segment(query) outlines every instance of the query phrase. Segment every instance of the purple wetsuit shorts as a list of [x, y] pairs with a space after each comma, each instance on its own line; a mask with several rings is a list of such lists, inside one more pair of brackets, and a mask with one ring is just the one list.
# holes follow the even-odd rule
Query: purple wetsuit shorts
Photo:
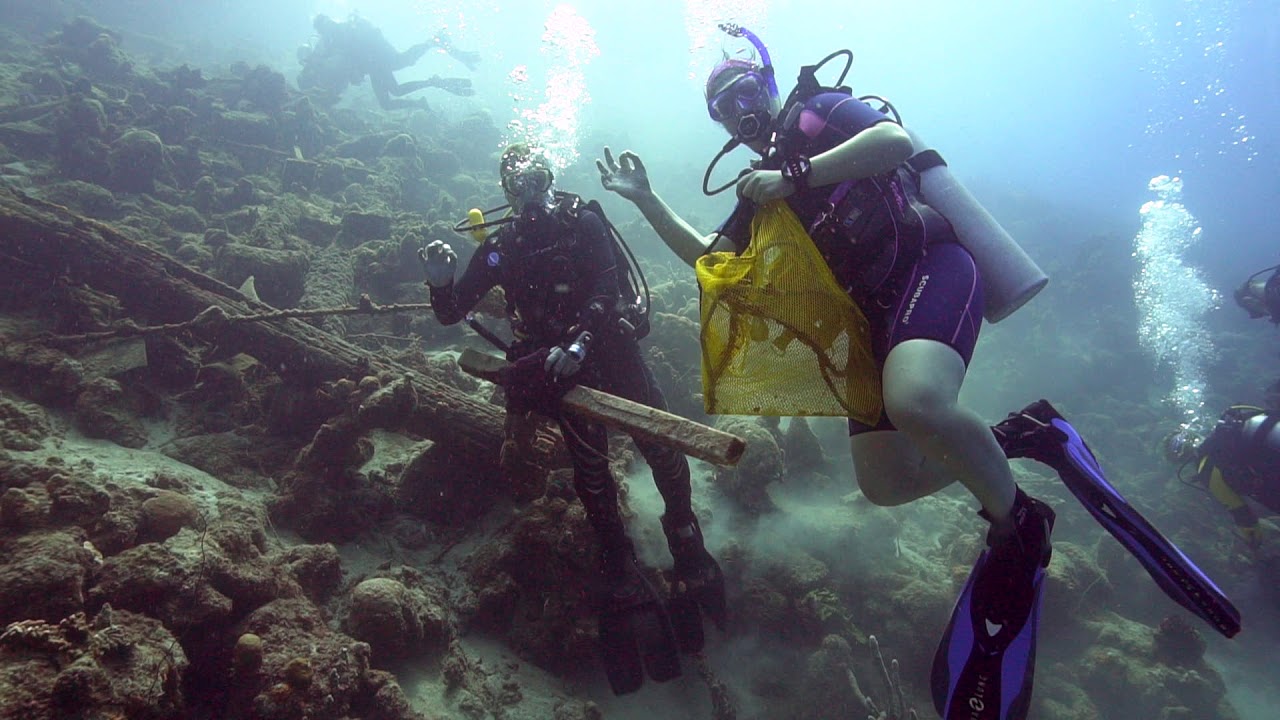
[[[940, 342], [954, 349], [968, 366], [977, 342], [984, 309], [979, 272], [970, 253], [959, 243], [947, 242], [928, 246], [927, 251], [911, 270], [898, 297], [887, 303], [863, 308], [870, 325], [873, 354], [881, 371], [891, 350], [904, 341], [915, 339], [928, 339]], [[895, 430], [884, 411], [874, 426], [849, 419], [849, 435], [876, 430]]]

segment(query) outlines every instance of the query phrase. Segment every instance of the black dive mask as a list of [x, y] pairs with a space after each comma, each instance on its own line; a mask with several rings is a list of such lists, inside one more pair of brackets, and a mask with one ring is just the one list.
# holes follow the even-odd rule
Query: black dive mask
[[[1237, 304], [1249, 314], [1250, 318], [1255, 319], [1275, 315], [1276, 309], [1273, 304], [1280, 308], [1280, 266], [1273, 266], [1259, 271], [1252, 275], [1234, 291], [1234, 298]], [[1270, 278], [1264, 278], [1264, 273], [1276, 271]]]

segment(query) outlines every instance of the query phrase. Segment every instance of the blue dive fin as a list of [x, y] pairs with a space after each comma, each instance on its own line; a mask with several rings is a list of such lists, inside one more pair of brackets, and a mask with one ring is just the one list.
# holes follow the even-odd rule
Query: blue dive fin
[[1057, 471], [1063, 482], [1095, 519], [1141, 563], [1157, 584], [1170, 598], [1203, 619], [1227, 637], [1233, 637], [1241, 628], [1240, 613], [1222, 591], [1188, 558], [1141, 515], [1106, 479], [1095, 457], [1075, 429], [1045, 400], [1039, 400], [1018, 413], [1012, 414], [992, 430], [1009, 458], [1026, 457], [1044, 463]]
[[953, 610], [951, 619], [935, 654], [931, 675], [931, 689], [935, 708], [943, 720], [1021, 720], [1027, 716], [1032, 691], [1036, 647], [1044, 574], [1044, 568], [1037, 568], [1034, 577], [1034, 590], [1028, 596], [1030, 603], [1020, 623], [993, 623], [984, 609], [974, 602], [975, 579], [990, 558], [990, 550], [983, 550]]

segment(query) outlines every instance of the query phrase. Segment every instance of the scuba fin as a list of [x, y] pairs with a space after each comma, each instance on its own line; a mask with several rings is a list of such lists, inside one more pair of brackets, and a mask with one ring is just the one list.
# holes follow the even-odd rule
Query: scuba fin
[[952, 616], [936, 651], [931, 670], [931, 690], [935, 708], [943, 720], [1020, 720], [1026, 717], [1030, 702], [1034, 672], [1036, 645], [1044, 579], [1044, 567], [1036, 568], [1031, 592], [1025, 595], [1025, 604], [1009, 613], [1010, 618], [997, 622], [992, 618], [990, 609], [975, 597], [976, 580], [992, 560], [992, 550], [986, 549], [980, 555], [953, 610]]
[[713, 566], [700, 581], [692, 583], [678, 578], [672, 573], [670, 577], [671, 591], [666, 606], [680, 650], [683, 654], [695, 654], [702, 651], [705, 641], [703, 617], [709, 620], [723, 633], [727, 626], [727, 600], [725, 592], [723, 575], [718, 565], [712, 560]]
[[470, 79], [464, 78], [449, 78], [436, 76], [428, 81], [431, 86], [442, 90], [448, 93], [459, 96], [473, 96], [475, 92]]
[[612, 691], [616, 696], [636, 692], [643, 684], [645, 672], [655, 682], [665, 682], [681, 676], [682, 672], [679, 657], [679, 646], [668, 614], [656, 591], [633, 563], [627, 570], [628, 578], [604, 600], [598, 616], [598, 633], [603, 662]]
[[1030, 458], [1050, 466], [1091, 515], [1141, 563], [1159, 587], [1173, 600], [1211, 625], [1226, 637], [1233, 637], [1241, 628], [1239, 611], [1212, 580], [1140, 514], [1106, 479], [1095, 457], [1075, 429], [1045, 400], [1039, 400], [1002, 421], [992, 429], [1008, 458]]
[[675, 521], [668, 514], [660, 518], [674, 561], [673, 569], [664, 573], [669, 587], [669, 594], [666, 606], [681, 652], [685, 654], [696, 654], [703, 649], [705, 638], [703, 627], [704, 616], [722, 632], [726, 630], [728, 614], [723, 572], [713, 556], [706, 550], [700, 526], [695, 517], [683, 523]]

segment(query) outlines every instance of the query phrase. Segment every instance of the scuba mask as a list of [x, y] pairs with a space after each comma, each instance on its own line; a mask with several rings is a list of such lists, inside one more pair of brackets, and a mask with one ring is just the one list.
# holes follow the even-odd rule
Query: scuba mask
[[522, 143], [517, 143], [508, 147], [501, 157], [499, 171], [500, 183], [507, 200], [516, 214], [521, 214], [527, 207], [548, 206], [554, 202], [551, 190], [554, 178], [550, 165], [544, 155], [536, 149]]
[[520, 171], [503, 175], [501, 182], [503, 190], [513, 209], [521, 217], [531, 213], [545, 213], [547, 208], [553, 203], [553, 196], [551, 192], [553, 181], [553, 174], [548, 168], [537, 166], [533, 166]]
[[767, 80], [758, 72], [753, 70], [741, 74], [723, 89], [708, 98], [707, 107], [710, 118], [717, 122], [736, 121], [735, 137], [745, 141], [753, 140], [761, 136], [771, 123], [771, 106], [772, 98], [768, 91]]
[[554, 180], [552, 172], [546, 168], [535, 166], [521, 171], [507, 174], [502, 177], [501, 184], [505, 194], [514, 198], [519, 198], [548, 193]]
[[[711, 119], [720, 122], [736, 118], [738, 123], [734, 130], [734, 139], [742, 143], [754, 141], [766, 135], [772, 126], [772, 107], [779, 97], [774, 68], [766, 46], [755, 34], [735, 23], [720, 23], [719, 28], [729, 36], [746, 38], [758, 52], [761, 62], [759, 66], [741, 59], [728, 59], [712, 70], [707, 85], [707, 107]], [[719, 75], [737, 69], [739, 74], [728, 85], [715, 91], [711, 89]]]
[[757, 110], [763, 105], [767, 109], [766, 83], [764, 79], [757, 71], [748, 71], [741, 74], [721, 90], [710, 96], [707, 101], [708, 113], [711, 119], [717, 122], [721, 122], [739, 115], [746, 111]]

